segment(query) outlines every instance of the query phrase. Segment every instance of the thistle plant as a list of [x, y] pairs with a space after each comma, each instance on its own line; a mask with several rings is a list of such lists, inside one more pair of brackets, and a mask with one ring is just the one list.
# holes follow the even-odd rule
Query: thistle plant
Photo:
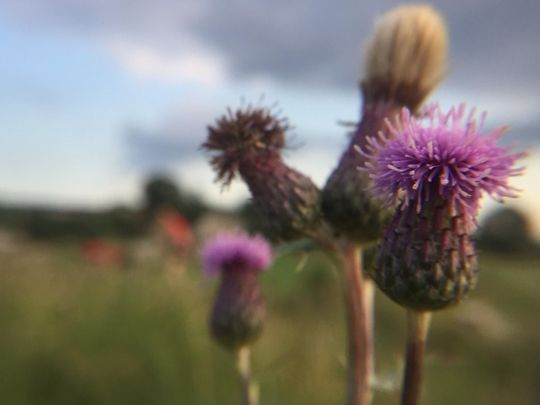
[[514, 167], [516, 162], [524, 153], [512, 153], [506, 148], [497, 145], [497, 141], [507, 129], [502, 127], [481, 135], [485, 114], [477, 122], [474, 109], [468, 112], [464, 104], [445, 113], [436, 103], [425, 110], [424, 118], [414, 118], [406, 108], [393, 122], [386, 120], [387, 129], [376, 137], [369, 138], [367, 147], [359, 153], [367, 159], [363, 172], [371, 177], [373, 195], [387, 206], [396, 206], [393, 216], [378, 247], [373, 277], [382, 291], [390, 298], [408, 309], [410, 332], [402, 404], [414, 404], [418, 402], [421, 377], [421, 365], [430, 312], [459, 302], [475, 285], [478, 272], [477, 255], [471, 235], [477, 225], [477, 217], [482, 195], [487, 194], [498, 200], [516, 195], [516, 191], [509, 183], [509, 177], [520, 175], [523, 169]]
[[[286, 119], [276, 117], [270, 109], [249, 107], [229, 111], [208, 128], [208, 137], [202, 147], [208, 154], [218, 182], [226, 188], [237, 175], [247, 184], [262, 226], [272, 240], [280, 242], [309, 238], [338, 260], [344, 287], [348, 344], [348, 376], [347, 405], [367, 405], [371, 403], [371, 378], [374, 366], [373, 347], [372, 278], [384, 293], [408, 310], [409, 332], [402, 398], [402, 404], [413, 405], [419, 400], [423, 356], [431, 312], [459, 302], [475, 285], [478, 271], [476, 251], [471, 237], [476, 225], [481, 196], [486, 193], [497, 199], [514, 196], [515, 192], [507, 179], [522, 172], [513, 165], [522, 155], [496, 145], [504, 131], [503, 127], [481, 136], [485, 114], [477, 123], [474, 113], [461, 106], [444, 114], [436, 104], [423, 109], [424, 102], [446, 73], [447, 33], [443, 19], [433, 8], [423, 5], [408, 5], [395, 8], [381, 18], [366, 46], [364, 70], [360, 83], [363, 104], [359, 123], [355, 126], [348, 145], [321, 192], [308, 176], [286, 165], [281, 156], [290, 126]], [[253, 265], [248, 252], [269, 251], [269, 247], [242, 249], [224, 242], [228, 255], [216, 254], [218, 265], [205, 267], [219, 269], [222, 279], [211, 322], [213, 334], [222, 344], [239, 354], [258, 335], [262, 321], [262, 302], [256, 281], [256, 270], [266, 266]], [[364, 275], [362, 267], [362, 248], [378, 243], [375, 268]]]
[[247, 405], [257, 405], [258, 401], [257, 389], [251, 378], [250, 361], [250, 347], [261, 333], [266, 313], [265, 303], [262, 296], [257, 277], [259, 273], [268, 267], [271, 261], [271, 252], [270, 245], [261, 237], [252, 237], [242, 233], [223, 233], [206, 243], [202, 251], [203, 270], [208, 277], [220, 276], [220, 283], [210, 318], [210, 332], [217, 342], [235, 354], [242, 387], [242, 404]]

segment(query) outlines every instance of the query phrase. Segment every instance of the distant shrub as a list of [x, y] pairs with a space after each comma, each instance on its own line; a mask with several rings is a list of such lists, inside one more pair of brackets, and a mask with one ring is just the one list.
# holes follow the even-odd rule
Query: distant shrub
[[208, 211], [207, 207], [199, 198], [191, 194], [185, 192], [169, 177], [165, 175], [154, 175], [148, 179], [144, 186], [144, 205], [143, 209], [148, 219], [153, 219], [156, 213], [164, 209], [173, 209], [177, 211], [191, 222], [195, 221], [204, 213]]
[[485, 250], [490, 250], [508, 253], [517, 253], [526, 251], [536, 247], [529, 220], [523, 213], [513, 208], [506, 207], [497, 210], [487, 217], [481, 226], [477, 234], [478, 245]]

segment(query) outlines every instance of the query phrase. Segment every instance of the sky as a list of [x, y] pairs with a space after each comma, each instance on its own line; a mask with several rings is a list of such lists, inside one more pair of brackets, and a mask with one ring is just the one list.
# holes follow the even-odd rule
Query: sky
[[[184, 187], [216, 205], [231, 206], [248, 198], [246, 189], [239, 181], [222, 194], [204, 155], [197, 149], [206, 136], [206, 128], [229, 106], [234, 108], [249, 102], [269, 107], [275, 103], [293, 125], [293, 149], [287, 152], [286, 161], [322, 185], [345, 145], [347, 128], [339, 123], [358, 121], [361, 104], [357, 85], [361, 72], [363, 45], [377, 17], [402, 1], [376, 0], [330, 2], [323, 0], [275, 0], [271, 2], [233, 0], [0, 0], [0, 202], [80, 207], [100, 207], [115, 204], [136, 205], [140, 199], [141, 182], [153, 173], [168, 173]], [[535, 184], [540, 175], [540, 82], [537, 76], [540, 63], [540, 3], [536, 0], [443, 0], [431, 2], [447, 20], [450, 38], [448, 77], [430, 98], [448, 106], [463, 102], [488, 112], [487, 126], [509, 125], [511, 129], [503, 141], [530, 152], [527, 174], [513, 183], [524, 190], [520, 199], [509, 202], [532, 213], [540, 202], [540, 191]]]

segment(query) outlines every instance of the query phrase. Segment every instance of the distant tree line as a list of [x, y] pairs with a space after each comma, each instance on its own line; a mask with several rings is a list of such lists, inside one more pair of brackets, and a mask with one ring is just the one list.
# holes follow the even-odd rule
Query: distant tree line
[[144, 195], [143, 212], [148, 220], [152, 220], [156, 213], [162, 209], [167, 208], [172, 208], [180, 213], [191, 222], [194, 222], [209, 209], [198, 197], [186, 192], [182, 191], [180, 187], [171, 179], [164, 175], [158, 175], [149, 179], [144, 186]]
[[[164, 209], [177, 211], [192, 224], [211, 209], [196, 196], [185, 191], [168, 176], [160, 174], [150, 177], [143, 186], [143, 200], [139, 207], [133, 208], [119, 206], [101, 210], [72, 210], [32, 207], [24, 207], [0, 205], [0, 228], [15, 230], [36, 239], [82, 239], [103, 237], [122, 238], [129, 238], [142, 236], [150, 229], [157, 213]], [[477, 246], [484, 250], [508, 253], [540, 252], [539, 247], [533, 236], [531, 226], [526, 215], [513, 208], [505, 207], [495, 211], [484, 220], [476, 234]], [[249, 200], [235, 211], [249, 232], [261, 232], [256, 214]]]
[[139, 213], [129, 208], [119, 207], [100, 211], [66, 210], [47, 208], [8, 207], [4, 206], [0, 208], [0, 224], [3, 228], [20, 231], [26, 235], [36, 239], [79, 238], [85, 238], [105, 236], [118, 237], [129, 237], [141, 234], [144, 229]]
[[144, 198], [140, 207], [130, 208], [121, 206], [100, 210], [72, 210], [36, 207], [27, 207], [0, 205], [0, 227], [21, 232], [26, 235], [36, 239], [82, 239], [102, 237], [127, 238], [144, 235], [151, 225], [157, 212], [163, 209], [172, 209], [184, 216], [192, 224], [209, 209], [198, 197], [183, 191], [172, 179], [165, 175], [155, 175], [148, 179], [144, 186], [143, 194]]

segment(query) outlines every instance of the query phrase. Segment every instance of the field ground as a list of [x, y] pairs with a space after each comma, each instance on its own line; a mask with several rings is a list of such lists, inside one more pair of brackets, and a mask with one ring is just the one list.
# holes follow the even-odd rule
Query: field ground
[[[215, 283], [201, 277], [195, 260], [182, 272], [164, 272], [157, 268], [137, 268], [126, 270], [97, 269], [81, 262], [74, 246], [27, 244], [14, 253], [0, 252], [0, 403], [8, 405], [127, 404], [223, 405], [240, 403], [231, 356], [211, 341], [207, 331], [207, 318]], [[448, 405], [453, 404], [540, 404], [540, 265], [537, 260], [483, 255], [481, 259], [482, 272], [478, 289], [460, 306], [434, 315], [427, 353], [424, 404]], [[314, 255], [301, 272], [294, 272], [298, 257], [280, 258], [262, 278], [270, 315], [264, 334], [254, 349], [254, 371], [260, 383], [262, 405], [323, 405], [343, 403], [345, 364], [343, 316], [338, 278], [322, 256]], [[404, 333], [404, 312], [378, 293], [376, 305], [377, 387], [374, 404], [397, 404]]]

